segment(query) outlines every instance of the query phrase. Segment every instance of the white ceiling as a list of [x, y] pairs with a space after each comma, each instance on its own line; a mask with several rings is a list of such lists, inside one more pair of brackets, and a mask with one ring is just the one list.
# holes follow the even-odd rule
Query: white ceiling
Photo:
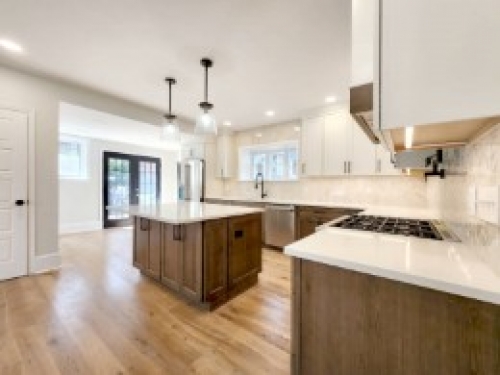
[[200, 142], [207, 141], [209, 137], [201, 138], [193, 134], [182, 133], [181, 138], [181, 143], [172, 141], [163, 140], [161, 136], [161, 128], [153, 126], [150, 124], [79, 106], [62, 102], [64, 103], [60, 103], [59, 114], [59, 132], [63, 134], [122, 143], [164, 150], [172, 150], [179, 151], [182, 143], [189, 142]]
[[[1, 0], [0, 5], [0, 38], [10, 38], [21, 44], [26, 50], [24, 55], [14, 56], [0, 50], [0, 63], [12, 65], [65, 79], [158, 109], [166, 110], [167, 90], [163, 80], [167, 76], [177, 77], [178, 85], [174, 87], [173, 108], [178, 115], [193, 119], [197, 114], [203, 91], [203, 71], [198, 60], [205, 56], [213, 58], [214, 65], [209, 74], [210, 86], [209, 99], [215, 106], [215, 115], [219, 121], [230, 120], [235, 127], [242, 128], [298, 118], [302, 110], [322, 106], [326, 96], [333, 95], [347, 100], [350, 77], [350, 60], [351, 0], [249, 0], [245, 1], [225, 0], [64, 0]], [[273, 119], [266, 118], [264, 112], [270, 109], [277, 111]]]

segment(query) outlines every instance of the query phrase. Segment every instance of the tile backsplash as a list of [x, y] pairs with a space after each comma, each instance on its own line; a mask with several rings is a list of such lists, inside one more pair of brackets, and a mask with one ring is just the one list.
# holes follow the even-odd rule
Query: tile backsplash
[[[426, 186], [424, 181], [418, 178], [399, 176], [389, 177], [365, 177], [302, 179], [296, 182], [267, 182], [265, 186], [269, 197], [280, 199], [289, 199], [311, 201], [318, 201], [348, 204], [416, 207], [421, 208], [427, 206]], [[258, 197], [259, 193], [252, 182], [245, 182], [232, 181], [224, 183], [224, 196]]]
[[427, 186], [427, 194], [429, 206], [434, 208], [438, 208], [444, 218], [451, 219], [459, 219], [465, 220], [468, 216], [468, 207], [470, 196], [469, 192], [471, 187], [475, 187], [500, 185], [500, 123], [465, 147], [463, 154], [455, 160], [451, 161], [452, 167], [449, 174], [446, 179], [442, 180], [438, 179], [429, 179]]

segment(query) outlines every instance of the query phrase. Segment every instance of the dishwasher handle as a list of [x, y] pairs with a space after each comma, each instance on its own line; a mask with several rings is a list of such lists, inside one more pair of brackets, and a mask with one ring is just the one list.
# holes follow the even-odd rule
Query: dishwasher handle
[[272, 211], [270, 210], [277, 211], [295, 211], [295, 206], [289, 205], [266, 205], [265, 208], [266, 211]]

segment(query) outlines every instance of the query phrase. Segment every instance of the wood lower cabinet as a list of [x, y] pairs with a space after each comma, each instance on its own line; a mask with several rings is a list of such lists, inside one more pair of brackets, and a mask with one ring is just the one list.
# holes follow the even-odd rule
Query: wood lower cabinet
[[181, 262], [182, 243], [180, 240], [180, 232], [181, 227], [177, 225], [168, 225], [164, 224], [162, 232], [162, 249], [161, 272], [161, 282], [168, 287], [176, 291], [180, 291], [181, 279], [181, 273], [182, 269]]
[[500, 307], [490, 304], [467, 298], [305, 260], [294, 259], [292, 285], [292, 374], [339, 375], [368, 374], [373, 375], [487, 375], [500, 374]]
[[145, 273], [154, 278], [159, 280], [161, 276], [161, 224], [152, 220], [141, 218], [135, 218], [134, 223], [134, 253], [133, 258], [134, 266], [140, 269]]
[[262, 267], [262, 253], [251, 250], [261, 246], [262, 223], [260, 218], [261, 214], [257, 215], [250, 215], [239, 217], [229, 219], [228, 226], [229, 239], [228, 260], [228, 283], [230, 288], [236, 288], [247, 283], [254, 278], [256, 278]]
[[333, 208], [313, 207], [301, 206], [297, 208], [296, 217], [296, 238], [301, 239], [314, 233], [317, 227], [342, 216], [356, 214], [362, 210], [339, 208]]
[[258, 273], [262, 270], [261, 240], [262, 214], [248, 215], [188, 224], [174, 225], [147, 219], [135, 218], [134, 265], [145, 274], [158, 280], [168, 288], [177, 292], [182, 296], [205, 307], [213, 308], [258, 282]]
[[200, 301], [202, 298], [202, 254], [203, 250], [202, 231], [202, 223], [194, 223], [192, 224], [179, 226], [181, 234], [180, 239], [182, 243], [180, 254], [181, 267], [180, 278], [180, 283], [181, 293], [188, 298], [194, 301]]
[[204, 284], [203, 291], [206, 301], [210, 303], [215, 303], [221, 300], [226, 296], [228, 285], [228, 220], [223, 219], [219, 220], [214, 220], [205, 222], [203, 227], [204, 231], [203, 242], [204, 240], [204, 258], [203, 262]]
[[149, 219], [139, 218], [136, 217], [134, 220], [134, 242], [133, 265], [141, 270], [145, 270], [148, 268], [149, 238]]

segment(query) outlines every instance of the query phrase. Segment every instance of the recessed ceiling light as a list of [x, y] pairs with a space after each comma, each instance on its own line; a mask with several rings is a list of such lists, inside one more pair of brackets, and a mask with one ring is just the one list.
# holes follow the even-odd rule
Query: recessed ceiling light
[[295, 126], [294, 129], [294, 131], [299, 132], [300, 132], [301, 129], [300, 126]]
[[271, 110], [269, 110], [265, 112], [266, 116], [271, 117], [273, 117], [275, 115], [275, 111]]
[[24, 51], [22, 47], [18, 44], [12, 41], [13, 40], [4, 39], [0, 39], [0, 47], [1, 47], [11, 52], [20, 53], [21, 53]]
[[227, 120], [223, 122], [223, 125], [228, 127], [232, 125], [231, 121], [227, 121]]
[[333, 103], [337, 101], [337, 98], [334, 96], [329, 96], [325, 98], [325, 102], [328, 103]]

